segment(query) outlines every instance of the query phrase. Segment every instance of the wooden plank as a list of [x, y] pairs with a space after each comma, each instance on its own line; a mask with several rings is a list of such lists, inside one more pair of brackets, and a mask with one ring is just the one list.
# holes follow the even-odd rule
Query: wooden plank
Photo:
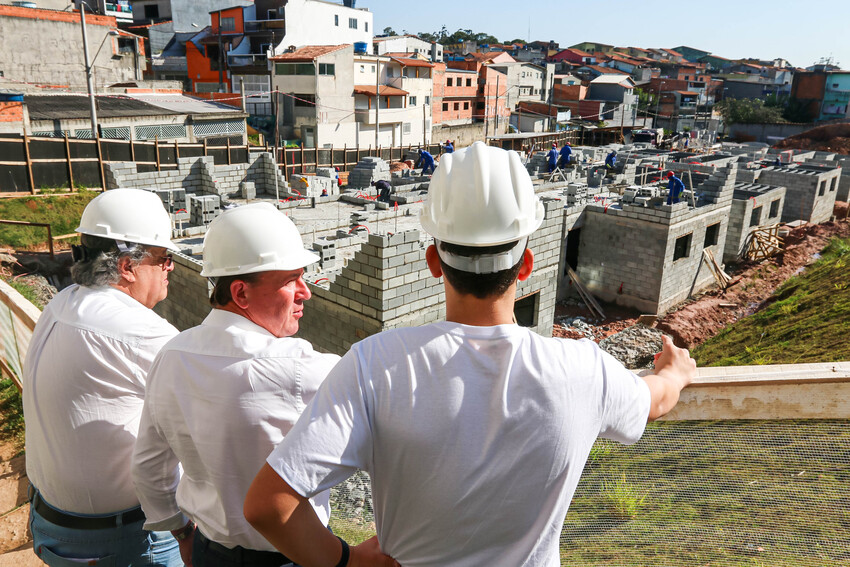
[[14, 314], [30, 331], [34, 330], [41, 313], [39, 309], [3, 280], [0, 280], [0, 301], [8, 307]]
[[97, 158], [99, 166], [99, 172], [101, 184], [101, 188], [104, 192], [106, 190], [106, 186], [104, 169], [102, 148], [100, 135], [97, 131], [93, 133], [95, 137], [96, 146], [97, 152]]
[[578, 276], [568, 264], [567, 266], [568, 274], [582, 298], [588, 306], [590, 310], [596, 314], [601, 318], [605, 318], [604, 312], [592, 295], [585, 287], [583, 283]]
[[27, 165], [27, 162], [25, 161], [20, 162], [16, 161], [0, 161], [0, 165], [5, 166], [23, 166]]
[[160, 155], [160, 151], [158, 139], [158, 134], [155, 138], [155, 155], [156, 169], [157, 171], [161, 171]]
[[29, 137], [25, 132], [24, 137], [24, 146], [26, 163], [28, 178], [30, 186], [30, 190], [31, 194], [35, 194], [36, 192], [32, 170], [32, 161], [29, 149]]
[[67, 131], [64, 135], [64, 141], [67, 166], [69, 182], [69, 187], [70, 191], [74, 191], [74, 185], [72, 163], [71, 158], [69, 138], [68, 138]]
[[231, 153], [231, 149], [230, 138], [226, 136], [226, 145], [227, 161], [227, 165], [232, 165]]

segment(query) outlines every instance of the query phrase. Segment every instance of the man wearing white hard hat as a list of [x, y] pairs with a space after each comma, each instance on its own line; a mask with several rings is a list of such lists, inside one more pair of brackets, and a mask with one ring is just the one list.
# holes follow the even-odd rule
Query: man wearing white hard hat
[[[316, 255], [304, 249], [300, 234], [291, 220], [269, 203], [259, 203], [228, 210], [212, 222], [205, 237], [202, 274], [216, 282], [211, 297], [212, 311], [199, 326], [186, 330], [163, 347], [152, 368], [133, 464], [133, 474], [150, 529], [181, 529], [187, 540], [193, 540], [191, 560], [195, 567], [278, 566], [291, 563], [246, 522], [241, 509], [249, 485], [271, 451], [283, 439], [340, 356], [315, 352], [308, 342], [294, 337], [311, 292], [302, 278], [305, 267], [319, 260]], [[323, 527], [329, 522], [329, 496], [326, 491], [315, 494], [309, 504]]]
[[431, 184], [420, 223], [436, 240], [425, 253], [431, 274], [444, 277], [447, 321], [419, 327], [386, 331], [355, 344], [329, 376], [295, 427], [272, 454], [250, 489], [244, 510], [250, 522], [273, 543], [307, 567], [329, 565], [312, 559], [318, 545], [329, 545], [305, 505], [306, 498], [337, 483], [359, 468], [371, 473], [378, 537], [382, 549], [406, 567], [439, 566], [560, 566], [558, 542], [566, 511], [593, 443], [600, 436], [630, 444], [640, 438], [647, 422], [670, 410], [695, 371], [687, 352], [667, 343], [652, 376], [641, 380], [591, 342], [544, 338], [512, 322], [516, 282], [530, 277], [534, 259], [526, 240], [544, 221], [544, 209], [517, 154], [479, 143], [444, 157]]
[[131, 478], [130, 463], [144, 400], [147, 375], [157, 351], [179, 331], [151, 310], [167, 296], [169, 274], [172, 270], [171, 219], [156, 194], [138, 189], [114, 189], [98, 195], [85, 208], [78, 229], [82, 245], [74, 247], [71, 274], [75, 284], [59, 292], [44, 309], [36, 326], [23, 369], [23, 402], [26, 427], [27, 474], [31, 483], [31, 527], [36, 555], [51, 567], [82, 563], [92, 566], [181, 565], [177, 542], [170, 533], [143, 530], [144, 518]]

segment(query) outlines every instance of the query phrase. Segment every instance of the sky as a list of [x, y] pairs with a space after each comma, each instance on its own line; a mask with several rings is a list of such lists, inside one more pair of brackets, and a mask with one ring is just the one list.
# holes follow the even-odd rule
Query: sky
[[503, 0], [431, 0], [424, 2], [393, 0], [358, 0], [355, 7], [368, 9], [374, 13], [374, 28], [379, 33], [386, 27], [391, 27], [398, 33], [436, 32], [444, 25], [450, 33], [460, 28], [488, 33], [503, 41], [529, 38], [529, 26], [531, 40], [553, 40], [566, 47], [585, 41], [625, 46], [670, 48], [683, 45], [707, 51], [725, 58], [787, 59], [794, 66], [805, 67], [830, 56], [845, 69], [850, 69], [850, 0], [810, 0], [806, 2], [783, 0], [708, 0], [704, 2], [676, 2], [672, 0], [586, 0], [582, 2], [545, 0], [522, 2]]

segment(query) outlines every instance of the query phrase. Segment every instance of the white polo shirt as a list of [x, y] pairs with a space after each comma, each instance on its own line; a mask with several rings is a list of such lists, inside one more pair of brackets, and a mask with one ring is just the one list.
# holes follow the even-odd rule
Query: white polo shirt
[[648, 385], [591, 342], [545, 338], [515, 325], [476, 327], [446, 322], [379, 333], [354, 345], [328, 377], [298, 423], [267, 459], [271, 467], [300, 494], [307, 497], [336, 485], [360, 468], [371, 474], [377, 532], [382, 550], [406, 567], [506, 565], [559, 566], [558, 542], [563, 521], [593, 442], [600, 436], [630, 444], [641, 437], [649, 415], [650, 397]]
[[62, 510], [78, 514], [109, 514], [135, 507], [139, 504], [130, 474], [130, 462], [144, 400], [146, 377], [155, 356], [163, 344], [178, 333], [177, 329], [129, 295], [112, 287], [92, 288], [73, 285], [55, 295], [39, 318], [23, 368], [23, 403], [26, 428], [27, 475], [49, 504]]
[[[340, 359], [338, 355], [317, 353], [308, 342], [298, 338], [278, 338], [246, 318], [224, 310], [214, 309], [200, 325], [183, 332], [163, 347], [150, 373], [143, 416], [133, 461], [133, 475], [141, 503], [147, 518], [146, 529], [175, 529], [186, 524], [184, 513], [193, 519], [205, 536], [225, 546], [270, 551], [275, 550], [244, 518], [243, 505], [248, 489], [270, 453], [289, 431], [331, 369]], [[329, 494], [324, 492], [313, 497], [313, 507], [326, 525], [329, 518]], [[178, 462], [182, 464], [183, 474], [179, 475]]]

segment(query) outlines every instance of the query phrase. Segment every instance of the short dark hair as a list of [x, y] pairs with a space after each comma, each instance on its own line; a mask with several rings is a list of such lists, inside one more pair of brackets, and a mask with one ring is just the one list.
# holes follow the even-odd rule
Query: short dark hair
[[219, 277], [215, 279], [214, 286], [210, 296], [210, 303], [214, 308], [227, 306], [233, 300], [231, 290], [231, 284], [235, 281], [239, 280], [249, 284], [254, 284], [259, 280], [263, 272], [255, 272], [253, 273]]
[[[504, 294], [517, 279], [523, 262], [522, 257], [513, 267], [493, 273], [480, 274], [459, 270], [447, 265], [441, 258], [440, 262], [444, 276], [455, 290], [464, 295], [471, 295], [479, 299], [484, 299]], [[440, 242], [439, 246], [441, 250], [460, 256], [471, 256], [495, 254], [511, 250], [516, 244], [516, 240], [512, 242], [500, 245], [483, 247], [472, 247]]]

